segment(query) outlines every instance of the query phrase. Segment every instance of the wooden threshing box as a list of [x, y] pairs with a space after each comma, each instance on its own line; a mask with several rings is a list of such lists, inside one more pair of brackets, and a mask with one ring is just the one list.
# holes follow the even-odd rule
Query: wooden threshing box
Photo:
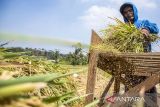
[[[124, 84], [124, 85], [129, 87], [129, 90], [120, 96], [126, 97], [124, 96], [131, 96], [133, 97], [139, 95], [140, 90], [144, 87], [145, 91], [150, 89], [154, 86], [159, 83], [160, 79], [159, 77], [160, 71], [160, 54], [159, 52], [141, 53], [121, 53], [114, 55], [116, 54], [110, 53], [105, 53], [99, 52], [95, 50], [90, 50], [89, 57], [88, 80], [87, 78], [87, 81], [86, 94], [90, 94], [86, 97], [86, 99], [85, 103], [87, 104], [92, 102], [94, 99], [94, 92], [96, 76], [96, 69], [97, 67], [110, 74], [112, 77], [105, 89], [101, 97], [99, 104], [99, 106], [104, 106], [103, 99], [109, 90], [113, 82], [114, 84], [114, 93], [119, 93], [120, 89], [120, 83]], [[126, 77], [130, 75], [135, 75], [144, 76], [148, 76], [148, 78], [144, 81], [137, 85], [133, 87], [126, 78]], [[92, 31], [91, 44], [92, 45], [97, 45], [103, 42], [96, 32]], [[125, 102], [121, 102], [117, 101], [112, 104], [113, 107], [119, 106], [117, 107], [125, 107]]]

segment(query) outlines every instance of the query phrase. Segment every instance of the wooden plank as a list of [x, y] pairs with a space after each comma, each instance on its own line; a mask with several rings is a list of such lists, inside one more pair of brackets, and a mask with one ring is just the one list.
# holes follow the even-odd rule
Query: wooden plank
[[[145, 91], [149, 90], [150, 89], [154, 86], [159, 83], [160, 77], [159, 75], [155, 75], [151, 76], [145, 80], [145, 81], [132, 88], [128, 91], [119, 97], [133, 97], [138, 96], [141, 89], [145, 87]], [[111, 106], [114, 107], [125, 107], [126, 102], [120, 101], [115, 101], [113, 105]]]
[[[138, 62], [139, 61], [139, 62], [157, 62], [158, 64], [160, 64], [160, 57], [158, 59], [157, 58], [151, 58], [149, 57], [148, 59], [147, 57], [144, 56], [143, 57], [130, 57], [130, 56], [120, 56], [115, 54], [108, 54], [108, 53], [99, 53], [100, 56], [103, 57], [104, 59], [113, 58], [113, 59], [120, 59], [121, 58], [121, 59], [125, 59], [126, 61], [129, 61], [131, 63], [135, 61], [136, 62], [136, 61]], [[159, 62], [159, 63], [158, 62]]]
[[126, 58], [139, 59], [145, 59], [156, 60], [160, 60], [160, 56], [130, 56], [124, 55], [120, 55], [118, 56]]
[[[119, 52], [121, 53], [116, 53], [116, 55], [120, 55], [123, 56], [121, 55], [130, 56], [160, 56], [160, 52], [149, 52], [145, 53], [147, 52], [143, 53], [139, 53], [129, 52], [131, 53], [127, 52], [129, 53], [125, 52]], [[100, 52], [103, 54], [112, 54], [112, 52]]]
[[98, 104], [98, 107], [100, 107], [104, 105], [104, 101], [103, 103], [105, 97], [108, 92], [110, 88], [113, 83], [114, 79], [114, 77], [112, 77], [109, 82], [102, 94], [100, 98], [100, 100]]
[[133, 66], [134, 64], [137, 68], [138, 67], [151, 68], [155, 68], [160, 69], [160, 65], [148, 64], [142, 64], [144, 63], [140, 64], [137, 64], [133, 63]]
[[[99, 53], [105, 56], [103, 57], [107, 57], [112, 56], [125, 58], [138, 59], [147, 59], [156, 60], [160, 60], [160, 56], [155, 56], [157, 55], [150, 56], [150, 54], [146, 55], [147, 56], [138, 54], [136, 55], [127, 55], [127, 53], [122, 53], [124, 54], [120, 53], [115, 53], [115, 54], [107, 52], [105, 53], [103, 52]], [[151, 53], [151, 55], [152, 55], [152, 54]]]
[[138, 53], [132, 53], [134, 52], [130, 53], [126, 53], [120, 52], [122, 53], [117, 53], [117, 55], [124, 56], [130, 56], [134, 57], [139, 56], [151, 56], [152, 57], [153, 56], [160, 57], [160, 52], [152, 52]]
[[[87, 85], [86, 88], [86, 94], [90, 94], [86, 97], [85, 102], [85, 104], [88, 104], [92, 102], [94, 97], [94, 90], [95, 86], [96, 74], [97, 60], [97, 55], [98, 53], [93, 50], [90, 50], [89, 60], [88, 69]], [[101, 43], [102, 41], [102, 40], [95, 31], [92, 30], [91, 45], [95, 45]]]
[[120, 53], [120, 55], [135, 56], [160, 56], [160, 52], [149, 52], [145, 53]]
[[136, 59], [126, 58], [126, 60], [133, 62], [142, 62], [146, 63], [144, 62], [148, 63], [147, 62], [155, 63], [157, 63], [155, 62], [160, 63], [160, 60], [147, 59]]
[[153, 65], [157, 66], [160, 65], [160, 62], [138, 62], [134, 61], [136, 62], [130, 62], [132, 65], [132, 63], [135, 64], [141, 64], [145, 65], [150, 64], [148, 65]]
[[[134, 54], [138, 55], [136, 54], [147, 55], [149, 54], [154, 55], [160, 55], [160, 52], [151, 52], [143, 53], [145, 52], [138, 53], [132, 52], [128, 52], [125, 54], [133, 55], [131, 54], [136, 55]], [[122, 54], [124, 53], [123, 51]]]

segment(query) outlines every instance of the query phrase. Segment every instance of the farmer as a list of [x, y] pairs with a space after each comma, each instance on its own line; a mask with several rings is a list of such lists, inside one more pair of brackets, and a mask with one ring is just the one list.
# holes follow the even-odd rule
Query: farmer
[[[136, 6], [131, 3], [123, 3], [125, 4], [121, 5], [120, 9], [120, 13], [121, 13], [124, 19], [125, 23], [129, 23], [133, 24], [141, 31], [144, 36], [145, 40], [144, 41], [144, 52], [151, 52], [151, 43], [149, 42], [150, 38], [149, 35], [150, 33], [157, 34], [158, 34], [159, 30], [156, 24], [154, 23], [152, 23], [147, 20], [139, 20], [138, 17], [138, 12]], [[142, 76], [128, 76], [126, 77], [127, 81], [131, 81], [129, 82], [133, 85], [131, 86], [135, 86], [137, 85], [146, 79], [148, 77]], [[146, 92], [145, 93], [146, 96], [148, 92], [149, 94], [149, 98], [151, 98], [153, 102], [155, 102], [157, 105], [157, 95], [156, 88], [155, 86], [153, 87], [149, 90]], [[128, 91], [129, 90], [128, 87], [125, 87], [125, 91]], [[146, 102], [145, 105], [146, 107]]]

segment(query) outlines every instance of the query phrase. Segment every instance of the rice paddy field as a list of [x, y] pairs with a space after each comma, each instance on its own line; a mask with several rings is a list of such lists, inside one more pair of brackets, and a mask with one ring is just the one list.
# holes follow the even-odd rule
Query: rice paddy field
[[[56, 64], [44, 58], [35, 56], [29, 56], [24, 53], [16, 53], [6, 52], [4, 48], [0, 50], [0, 59], [1, 57], [0, 66], [0, 107], [84, 107], [84, 99], [86, 95], [85, 90], [86, 92], [86, 88], [87, 76], [88, 66], [86, 65], [83, 66], [81, 65], [74, 66], [72, 65]], [[110, 77], [108, 74], [98, 69], [97, 74], [97, 78], [95, 90], [95, 98], [98, 99], [104, 88], [107, 82]]]

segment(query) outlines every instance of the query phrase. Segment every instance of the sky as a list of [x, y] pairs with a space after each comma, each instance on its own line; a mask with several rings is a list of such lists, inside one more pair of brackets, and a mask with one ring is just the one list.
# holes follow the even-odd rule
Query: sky
[[[158, 13], [160, 6], [160, 0], [0, 0], [0, 33], [17, 34], [21, 36], [32, 36], [35, 38], [43, 37], [45, 38], [58, 39], [66, 41], [80, 42], [84, 44], [89, 44], [91, 35], [91, 29], [93, 29], [98, 33], [101, 29], [105, 28], [108, 24], [112, 24], [114, 22], [107, 17], [115, 17], [120, 19], [123, 21], [120, 13], [119, 12], [119, 7], [125, 2], [132, 2], [137, 6], [139, 14], [139, 19], [146, 19], [157, 24], [160, 29], [160, 16]], [[26, 42], [28, 41], [16, 41], [10, 36], [12, 38], [12, 42], [8, 45], [11, 46], [34, 47], [38, 48], [53, 49], [59, 48], [60, 50], [60, 46], [52, 44], [47, 44], [47, 42], [43, 43], [34, 43], [34, 41]], [[153, 51], [160, 51], [159, 47], [153, 46]], [[65, 49], [69, 50], [71, 48], [61, 48], [61, 49], [66, 51]]]

